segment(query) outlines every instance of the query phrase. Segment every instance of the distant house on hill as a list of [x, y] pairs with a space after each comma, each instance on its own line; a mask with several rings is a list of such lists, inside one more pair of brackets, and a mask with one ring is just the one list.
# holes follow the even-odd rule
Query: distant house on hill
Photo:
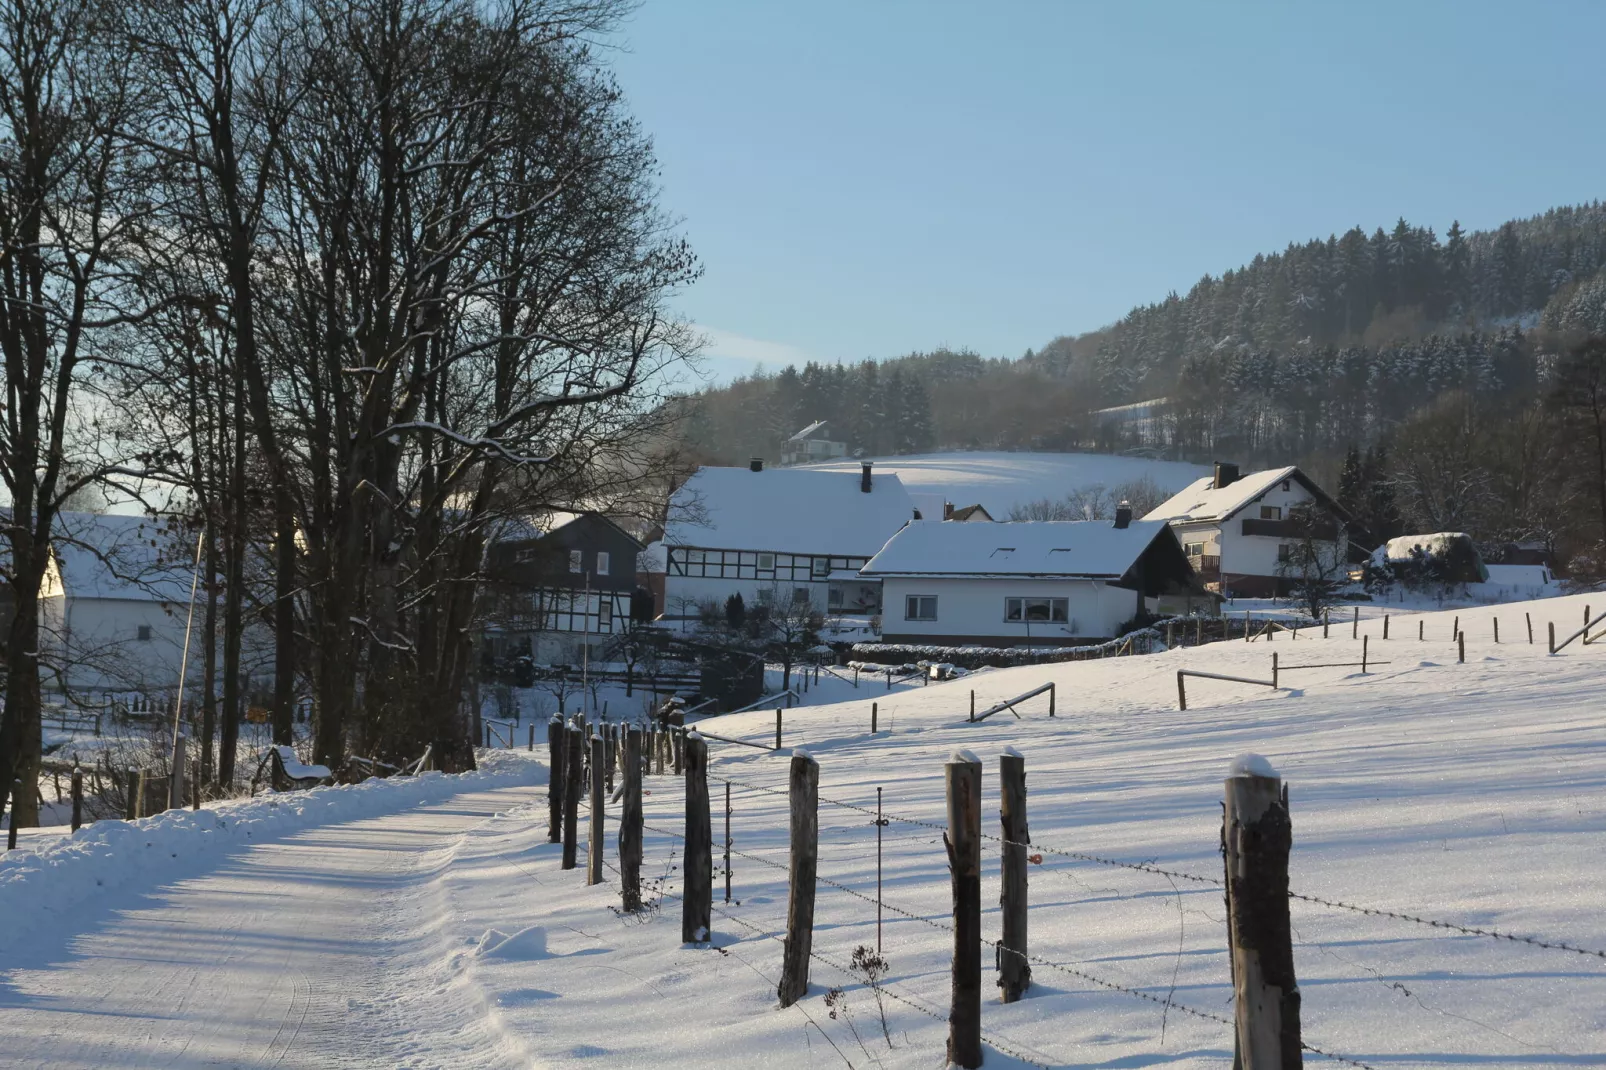
[[962, 507], [955, 507], [950, 503], [944, 502], [942, 520], [954, 522], [994, 522], [994, 519], [980, 503]]
[[637, 556], [643, 548], [641, 542], [610, 519], [598, 513], [553, 511], [512, 521], [496, 534], [487, 552], [484, 592], [488, 604], [485, 654], [492, 658], [527, 655], [539, 664], [579, 664], [589, 643], [594, 656], [615, 636], [629, 631], [636, 594]]
[[1300, 542], [1311, 539], [1325, 561], [1344, 562], [1347, 554], [1346, 511], [1297, 467], [1291, 466], [1241, 475], [1236, 464], [1216, 463], [1213, 475], [1200, 479], [1147, 514], [1145, 521], [1164, 521], [1173, 528], [1200, 577], [1211, 590], [1249, 597], [1268, 597], [1287, 593], [1291, 586], [1287, 563], [1299, 557]]
[[1130, 509], [1123, 509], [1114, 521], [1054, 521], [975, 524], [920, 522], [905, 526], [860, 572], [882, 584], [884, 593], [883, 637], [889, 643], [1007, 646], [1024, 645], [1078, 645], [1112, 638], [1143, 610], [1156, 611], [1164, 596], [1196, 590], [1196, 576], [1172, 531], [1161, 521], [1132, 521]]
[[821, 461], [827, 461], [846, 456], [847, 446], [846, 442], [831, 440], [826, 435], [826, 421], [820, 419], [789, 437], [784, 446], [780, 462], [783, 467]]
[[794, 469], [766, 470], [756, 459], [748, 468], [703, 467], [673, 493], [662, 541], [651, 549], [650, 558], [662, 557], [662, 615], [670, 620], [695, 617], [701, 604], [722, 603], [736, 593], [749, 605], [769, 604], [777, 598], [791, 603], [810, 602], [820, 613], [872, 615], [881, 610], [881, 584], [858, 571], [903, 526], [919, 516], [896, 475], [873, 476], [871, 464], [864, 462], [859, 473]]

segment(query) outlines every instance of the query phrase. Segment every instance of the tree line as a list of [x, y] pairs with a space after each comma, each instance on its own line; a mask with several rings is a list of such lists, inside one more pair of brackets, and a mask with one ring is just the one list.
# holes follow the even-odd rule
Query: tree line
[[485, 541], [505, 518], [550, 507], [635, 511], [669, 460], [669, 373], [694, 347], [665, 301], [699, 272], [695, 258], [658, 206], [654, 154], [595, 48], [629, 8], [619, 0], [33, 0], [0, 5], [0, 341], [8, 398], [0, 425], [0, 475], [7, 491], [5, 581], [14, 611], [5, 636], [5, 709], [0, 731], [0, 792], [13, 791], [16, 821], [34, 823], [44, 663], [37, 609], [62, 511], [92, 486], [116, 500], [140, 502], [204, 537], [197, 650], [203, 657], [202, 779], [230, 784], [243, 694], [242, 637], [249, 625], [272, 633], [272, 737], [289, 744], [297, 695], [312, 696], [314, 759], [336, 767], [352, 751], [394, 761], [431, 744], [445, 769], [471, 764], [472, 629]]

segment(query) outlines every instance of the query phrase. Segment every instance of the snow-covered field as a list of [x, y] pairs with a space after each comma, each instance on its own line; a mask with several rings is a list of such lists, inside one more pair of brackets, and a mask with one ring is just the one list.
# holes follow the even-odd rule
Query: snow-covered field
[[[1125, 456], [1084, 453], [982, 452], [977, 451], [872, 458], [876, 471], [897, 474], [926, 516], [939, 516], [944, 499], [960, 507], [980, 502], [996, 520], [1004, 520], [1012, 506], [1046, 498], [1058, 500], [1073, 490], [1096, 484], [1112, 486], [1149, 476], [1163, 492], [1175, 492], [1210, 472], [1206, 466]], [[853, 459], [803, 466], [826, 471], [858, 471], [860, 461]]]
[[[873, 689], [786, 715], [785, 744], [806, 746], [821, 763], [821, 796], [865, 810], [823, 802], [812, 992], [792, 1010], [774, 1004], [786, 894], [785, 756], [714, 742], [713, 775], [732, 780], [732, 903], [717, 876], [712, 947], [679, 943], [681, 785], [669, 775], [647, 779], [645, 875], [661, 883], [661, 909], [638, 919], [618, 916], [616, 875], [590, 888], [547, 841], [542, 767], [516, 753], [495, 755], [486, 772], [251, 801], [199, 821], [187, 815], [85, 829], [70, 841], [0, 863], [0, 917], [23, 919], [0, 936], [0, 1062], [31, 1066], [938, 1066], [946, 1033], [948, 876], [941, 838], [943, 764], [956, 746], [984, 759], [985, 831], [996, 835], [997, 754], [1011, 744], [1026, 756], [1032, 838], [1044, 860], [1031, 870], [1033, 989], [1020, 1004], [983, 1006], [987, 1066], [1230, 1067], [1228, 976], [1217, 851], [1223, 776], [1234, 754], [1262, 752], [1288, 780], [1294, 822], [1293, 889], [1301, 894], [1606, 951], [1599, 861], [1606, 852], [1606, 644], [1544, 653], [1544, 624], [1573, 631], [1589, 595], [1459, 612], [1467, 663], [1457, 664], [1451, 612], [1417, 617], [1363, 620], [1375, 671], [1297, 665], [1358, 659], [1348, 630], [1126, 658], [991, 671], [888, 695]], [[1371, 1067], [1548, 1067], [1606, 1065], [1606, 959], [1294, 901], [1293, 920], [1306, 1042]], [[894, 822], [885, 828], [886, 1043], [873, 992], [833, 966], [875, 940], [876, 788]], [[1285, 690], [1190, 680], [1187, 713], [1176, 710], [1176, 668], [1265, 676], [1278, 652]], [[978, 725], [965, 723], [971, 688], [979, 709], [1050, 680], [1057, 683], [1057, 717], [1040, 698]], [[265, 832], [266, 844], [240, 836], [271, 807], [310, 807], [318, 798], [365, 798]], [[771, 710], [708, 722], [708, 730], [765, 743], [774, 737]], [[997, 937], [997, 843], [984, 844], [984, 937]], [[1153, 864], [1204, 883], [1077, 858]], [[723, 783], [714, 781], [715, 842], [723, 842]], [[824, 996], [840, 984], [847, 1009], [832, 1018]], [[1522, 613], [1533, 613], [1540, 643], [1526, 644]], [[880, 702], [880, 734], [868, 734], [870, 701]]]

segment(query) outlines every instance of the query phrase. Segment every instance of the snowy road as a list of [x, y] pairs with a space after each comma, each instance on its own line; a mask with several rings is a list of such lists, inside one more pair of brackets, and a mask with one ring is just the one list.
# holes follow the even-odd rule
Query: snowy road
[[135, 896], [119, 895], [120, 910], [88, 904], [79, 933], [23, 936], [8, 949], [0, 1010], [0, 1065], [51, 1068], [133, 1067], [530, 1066], [531, 1059], [512, 1038], [500, 1034], [472, 988], [451, 983], [439, 921], [445, 909], [440, 878], [466, 834], [534, 796], [536, 788], [476, 791], [390, 815], [318, 827], [226, 856], [206, 873]]

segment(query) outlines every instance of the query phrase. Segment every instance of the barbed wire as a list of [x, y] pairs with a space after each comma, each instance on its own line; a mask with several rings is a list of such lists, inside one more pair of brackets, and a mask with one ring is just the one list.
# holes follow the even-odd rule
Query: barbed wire
[[[1587, 948], [1564, 941], [1519, 935], [1495, 929], [1464, 925], [1383, 908], [1367, 907], [1289, 890], [1289, 898], [1344, 911], [1402, 921], [1436, 929], [1582, 955], [1606, 960], [1606, 951]], [[1125, 861], [1033, 842], [1022, 843], [982, 832], [981, 839], [1001, 845], [1018, 847], [1092, 864], [1161, 876], [1209, 887], [1226, 887], [1223, 879], [1175, 870], [1150, 863]], [[879, 816], [886, 820], [927, 828], [947, 834], [947, 826], [884, 810]], [[785, 791], [719, 777], [713, 778], [753, 791], [788, 797]], [[876, 811], [860, 805], [820, 796], [820, 801], [875, 817]]]

